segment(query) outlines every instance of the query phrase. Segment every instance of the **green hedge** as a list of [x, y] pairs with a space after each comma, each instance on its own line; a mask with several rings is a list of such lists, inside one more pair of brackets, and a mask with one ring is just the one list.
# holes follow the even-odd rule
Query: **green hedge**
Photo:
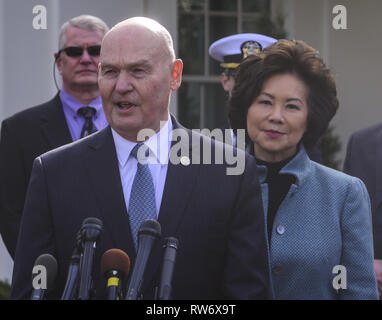
[[0, 281], [0, 300], [5, 300], [9, 299], [10, 295], [10, 284], [8, 282], [4, 281]]

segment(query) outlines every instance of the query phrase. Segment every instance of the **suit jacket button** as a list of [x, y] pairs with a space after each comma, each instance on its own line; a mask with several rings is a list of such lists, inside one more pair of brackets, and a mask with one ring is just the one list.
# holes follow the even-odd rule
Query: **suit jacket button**
[[276, 232], [280, 235], [284, 234], [285, 230], [285, 227], [281, 225], [279, 225], [278, 227], [277, 225]]
[[280, 275], [282, 271], [282, 268], [278, 266], [277, 266], [273, 268], [272, 269], [272, 273], [276, 275]]

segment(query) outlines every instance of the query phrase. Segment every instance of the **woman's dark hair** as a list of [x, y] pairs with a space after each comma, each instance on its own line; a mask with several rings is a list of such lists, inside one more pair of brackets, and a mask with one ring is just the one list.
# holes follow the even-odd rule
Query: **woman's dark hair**
[[230, 101], [229, 117], [231, 125], [234, 130], [241, 129], [246, 129], [246, 142], [250, 142], [247, 130], [247, 113], [250, 106], [259, 95], [265, 81], [274, 75], [281, 74], [293, 74], [306, 84], [307, 90], [308, 118], [307, 129], [302, 139], [305, 147], [309, 148], [315, 145], [320, 137], [325, 131], [338, 108], [339, 104], [337, 97], [336, 85], [330, 70], [319, 56], [317, 51], [302, 41], [280, 40], [264, 50], [261, 54], [254, 56], [250, 56], [239, 65], [235, 78], [235, 83]]

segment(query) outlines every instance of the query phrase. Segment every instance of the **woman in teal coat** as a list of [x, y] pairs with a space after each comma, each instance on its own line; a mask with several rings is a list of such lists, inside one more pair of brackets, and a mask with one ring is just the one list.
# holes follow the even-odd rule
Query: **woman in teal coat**
[[234, 129], [245, 128], [247, 141], [253, 144], [253, 153], [257, 161], [263, 198], [268, 249], [272, 299], [378, 299], [377, 286], [373, 266], [373, 244], [369, 195], [361, 180], [311, 161], [304, 150], [315, 145], [338, 109], [336, 87], [330, 71], [319, 56], [316, 50], [301, 41], [281, 40], [263, 51], [260, 55], [247, 58], [239, 67], [231, 99], [230, 120]]

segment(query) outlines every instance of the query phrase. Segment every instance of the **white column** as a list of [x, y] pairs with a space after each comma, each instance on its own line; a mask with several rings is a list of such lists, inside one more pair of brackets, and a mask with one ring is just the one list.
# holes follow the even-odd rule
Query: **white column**
[[[0, 115], [1, 121], [17, 112], [43, 102], [52, 97], [55, 92], [52, 75], [53, 61], [53, 52], [57, 49], [58, 23], [58, 0], [41, 0], [37, 3], [44, 6], [47, 11], [47, 29], [35, 30], [32, 23], [34, 18], [33, 7], [38, 4], [19, 0], [10, 1], [0, 0], [0, 71]], [[11, 282], [13, 262], [1, 239], [0, 244], [0, 279]]]

